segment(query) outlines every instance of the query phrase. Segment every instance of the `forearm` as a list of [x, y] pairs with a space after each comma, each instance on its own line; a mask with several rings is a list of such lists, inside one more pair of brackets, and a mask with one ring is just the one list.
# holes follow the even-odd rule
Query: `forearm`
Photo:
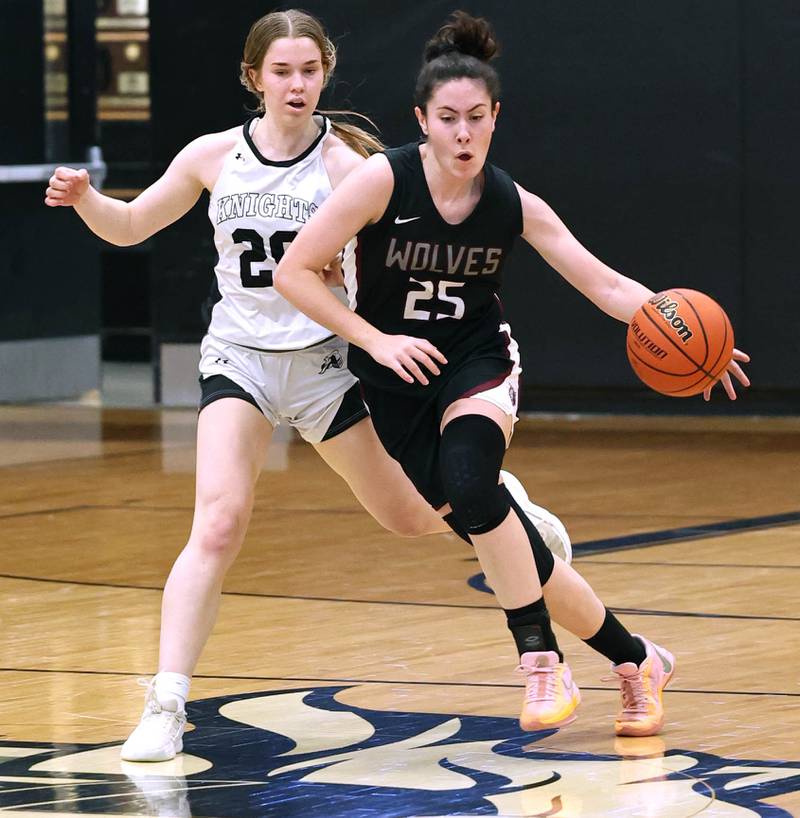
[[653, 291], [636, 281], [620, 274], [615, 274], [614, 282], [601, 307], [606, 313], [623, 322], [629, 323], [637, 309], [648, 299], [653, 295]]
[[652, 295], [652, 291], [638, 282], [622, 275], [589, 252], [570, 232], [552, 209], [543, 200], [518, 187], [523, 207], [524, 230], [523, 236], [542, 256], [567, 281], [600, 309], [618, 320], [629, 323], [636, 310]]
[[143, 240], [147, 236], [136, 236], [132, 227], [131, 210], [131, 204], [110, 197], [102, 194], [90, 186], [74, 208], [80, 217], [97, 236], [112, 244], [119, 246], [127, 246], [135, 244]]
[[343, 304], [321, 280], [316, 272], [310, 269], [295, 269], [288, 273], [280, 264], [273, 277], [274, 288], [299, 310], [344, 339], [362, 348], [367, 349], [371, 341], [375, 341], [382, 333]]
[[554, 255], [546, 259], [563, 277], [600, 309], [612, 317], [629, 324], [634, 312], [654, 293], [646, 287], [638, 282], [619, 273], [586, 251], [581, 246], [565, 258]]

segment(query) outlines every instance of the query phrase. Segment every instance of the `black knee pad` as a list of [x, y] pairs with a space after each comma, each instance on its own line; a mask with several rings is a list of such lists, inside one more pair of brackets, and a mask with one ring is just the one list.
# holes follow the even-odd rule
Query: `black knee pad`
[[554, 569], [555, 559], [552, 553], [545, 544], [538, 530], [511, 495], [504, 484], [501, 488], [507, 495], [509, 504], [520, 520], [527, 534], [533, 552], [540, 583], [543, 587], [550, 578]]
[[467, 531], [457, 518], [454, 512], [451, 512], [443, 516], [444, 521], [456, 535], [469, 545], [472, 545], [472, 542]]
[[505, 451], [505, 438], [502, 431], [495, 422], [481, 415], [463, 415], [448, 423], [441, 436], [440, 453], [440, 468], [443, 485], [449, 502], [455, 516], [469, 534], [483, 534], [494, 529], [504, 521], [510, 510], [509, 495], [498, 483], [498, 477]]

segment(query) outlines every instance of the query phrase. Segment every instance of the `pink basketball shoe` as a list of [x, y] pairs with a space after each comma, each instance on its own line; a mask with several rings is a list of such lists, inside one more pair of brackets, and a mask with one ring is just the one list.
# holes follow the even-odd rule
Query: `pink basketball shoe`
[[612, 666], [612, 670], [620, 684], [622, 699], [622, 709], [615, 722], [615, 731], [618, 736], [652, 736], [660, 732], [664, 724], [663, 691], [673, 676], [675, 664], [674, 656], [668, 651], [656, 645], [645, 638], [634, 634], [644, 644], [646, 651], [646, 658], [638, 667], [632, 662]]
[[559, 661], [558, 654], [552, 651], [545, 652], [527, 652], [522, 654], [518, 670], [526, 676], [526, 692], [520, 719], [520, 726], [527, 731], [550, 729], [565, 726], [576, 719], [574, 712], [580, 702], [580, 692], [572, 677], [568, 664]]

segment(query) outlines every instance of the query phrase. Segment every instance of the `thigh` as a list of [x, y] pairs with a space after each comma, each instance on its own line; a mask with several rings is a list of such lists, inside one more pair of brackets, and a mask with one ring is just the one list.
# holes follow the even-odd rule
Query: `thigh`
[[365, 398], [377, 436], [390, 456], [397, 461], [408, 478], [427, 503], [435, 509], [439, 509], [447, 501], [441, 481], [438, 466], [439, 431], [435, 394], [425, 399], [377, 390], [362, 384]]
[[362, 506], [384, 527], [398, 534], [417, 535], [445, 530], [438, 515], [416, 489], [398, 462], [389, 455], [376, 434], [371, 418], [366, 417], [335, 436], [315, 445], [316, 450], [331, 468], [345, 480]]
[[273, 428], [258, 409], [245, 400], [235, 397], [226, 397], [215, 401], [201, 410], [198, 420], [197, 437], [196, 494], [197, 510], [216, 502], [224, 501], [239, 508], [251, 505], [254, 486], [263, 464]]
[[503, 433], [507, 447], [510, 441], [514, 423], [516, 418], [494, 404], [476, 397], [457, 400], [448, 406], [443, 415], [440, 426], [442, 431], [449, 422], [460, 416], [469, 415], [481, 415], [490, 419], [498, 425]]

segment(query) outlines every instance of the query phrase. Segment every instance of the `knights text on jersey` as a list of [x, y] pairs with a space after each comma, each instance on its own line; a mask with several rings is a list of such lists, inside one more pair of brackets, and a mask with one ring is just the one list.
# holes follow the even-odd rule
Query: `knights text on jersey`
[[[209, 217], [214, 227], [214, 239], [219, 258], [215, 268], [216, 276], [209, 332], [220, 340], [262, 350], [279, 351], [307, 348], [331, 336], [331, 332], [300, 312], [274, 290], [271, 276], [287, 246], [332, 191], [322, 156], [322, 148], [329, 131], [329, 121], [323, 117], [314, 117], [320, 125], [320, 134], [300, 156], [287, 161], [269, 161], [259, 151], [251, 136], [258, 119], [253, 118], [243, 126], [241, 135], [225, 160], [209, 201]], [[344, 301], [343, 290], [336, 291]]]
[[[449, 359], [445, 370], [453, 371], [465, 358], [483, 353], [504, 355], [507, 337], [499, 330], [503, 319], [498, 294], [504, 264], [517, 236], [522, 233], [522, 209], [519, 194], [510, 175], [488, 163], [484, 166], [484, 188], [476, 207], [464, 221], [454, 226], [443, 219], [436, 208], [425, 179], [419, 145], [415, 143], [385, 151], [394, 175], [394, 189], [388, 207], [379, 221], [362, 229], [357, 237], [355, 270], [344, 276], [351, 308], [383, 332], [427, 338]], [[406, 384], [392, 371], [379, 364], [360, 348], [351, 347], [348, 366], [362, 381], [393, 391], [426, 390], [418, 384]]]

